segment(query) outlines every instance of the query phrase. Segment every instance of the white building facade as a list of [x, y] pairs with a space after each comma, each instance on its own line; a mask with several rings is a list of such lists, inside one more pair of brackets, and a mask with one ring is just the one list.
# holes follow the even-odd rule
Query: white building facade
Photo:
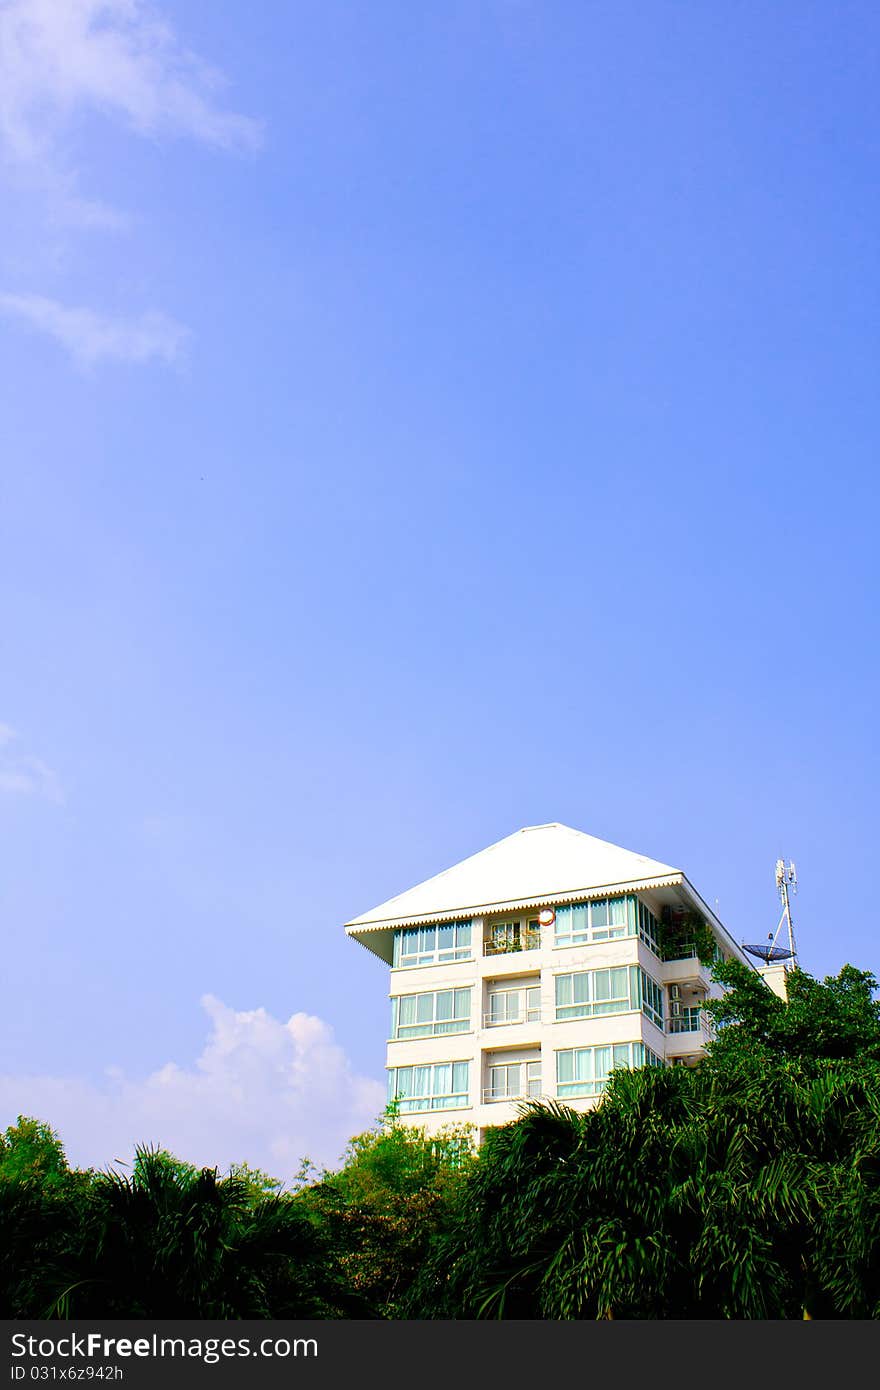
[[346, 924], [346, 931], [390, 967], [390, 1023], [387, 1056], [389, 1094], [402, 1117], [432, 1133], [451, 1123], [472, 1122], [481, 1139], [487, 1128], [514, 1120], [522, 1099], [554, 1097], [578, 1110], [595, 1105], [613, 1068], [695, 1062], [712, 1034], [701, 1004], [713, 991], [706, 947], [748, 963], [741, 949], [679, 870], [557, 823], [525, 828]]

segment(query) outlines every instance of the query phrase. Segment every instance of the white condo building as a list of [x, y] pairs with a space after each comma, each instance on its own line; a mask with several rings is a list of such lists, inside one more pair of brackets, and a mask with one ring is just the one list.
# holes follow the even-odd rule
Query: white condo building
[[347, 932], [390, 966], [391, 1025], [387, 1051], [389, 1098], [397, 1101], [401, 1116], [431, 1132], [454, 1122], [473, 1122], [481, 1139], [487, 1128], [516, 1119], [518, 1102], [527, 1097], [554, 1097], [579, 1110], [594, 1105], [614, 1067], [695, 1062], [711, 1032], [700, 1005], [712, 991], [709, 966], [698, 958], [694, 934], [718, 953], [749, 963], [739, 947], [680, 870], [554, 822], [522, 829], [346, 924]]

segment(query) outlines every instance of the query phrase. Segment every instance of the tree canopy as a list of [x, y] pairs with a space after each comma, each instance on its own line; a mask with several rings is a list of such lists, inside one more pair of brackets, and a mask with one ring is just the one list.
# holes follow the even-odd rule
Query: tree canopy
[[880, 1312], [880, 1073], [830, 1062], [820, 1077], [793, 1061], [774, 1066], [757, 1059], [748, 1073], [701, 1067], [614, 1072], [601, 1105], [583, 1114], [557, 1104], [530, 1103], [517, 1123], [492, 1132], [482, 1147], [458, 1218], [438, 1240], [414, 1287], [408, 1311], [421, 1317], [632, 1318], [786, 1318], [807, 1315], [874, 1317]]
[[786, 973], [787, 999], [777, 996], [755, 972], [733, 959], [716, 965], [712, 977], [726, 988], [722, 997], [707, 1004], [706, 1008], [720, 1027], [716, 1039], [709, 1045], [708, 1054], [714, 1068], [733, 1067], [758, 1055], [767, 1061], [788, 1059], [808, 1063], [835, 1061], [880, 1061], [880, 1001], [875, 996], [879, 984], [873, 974], [846, 964], [837, 975], [818, 980], [799, 968]]
[[516, 1122], [491, 1131], [477, 1152], [466, 1126], [432, 1137], [389, 1111], [372, 1129], [353, 1138], [335, 1170], [305, 1165], [291, 1186], [243, 1163], [223, 1175], [160, 1150], [140, 1148], [130, 1175], [70, 1169], [59, 1137], [46, 1122], [22, 1116], [0, 1138], [0, 1311], [5, 1316], [475, 1318], [875, 1318], [880, 1316], [880, 1017], [874, 975], [850, 966], [820, 982], [802, 971], [789, 972], [787, 1000], [774, 995], [754, 971], [730, 961], [715, 968], [724, 996], [708, 1005], [719, 1029], [698, 1066], [616, 1071], [598, 1105], [583, 1114], [556, 1102], [528, 1102]]
[[9, 1126], [0, 1137], [0, 1182], [37, 1182], [44, 1186], [56, 1186], [63, 1183], [69, 1172], [63, 1144], [59, 1136], [48, 1124], [32, 1118], [19, 1115], [15, 1124]]

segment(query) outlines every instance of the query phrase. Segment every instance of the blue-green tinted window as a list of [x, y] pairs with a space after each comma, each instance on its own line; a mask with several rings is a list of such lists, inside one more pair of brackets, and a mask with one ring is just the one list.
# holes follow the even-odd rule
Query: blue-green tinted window
[[471, 959], [471, 921], [459, 921], [445, 924], [403, 929], [395, 931], [393, 965], [397, 968]]
[[637, 903], [638, 923], [639, 936], [652, 952], [659, 957], [661, 953], [660, 942], [660, 925], [656, 917], [646, 905], [640, 899]]
[[643, 971], [640, 971], [642, 996], [641, 1001], [642, 1011], [658, 1028], [663, 1029], [663, 989], [652, 978]]
[[663, 993], [661, 987], [637, 965], [558, 974], [555, 981], [556, 1021], [581, 1018], [589, 1018], [641, 1009], [649, 1019], [662, 1029], [663, 1023]]
[[611, 1071], [618, 1068], [634, 1069], [646, 1065], [664, 1066], [662, 1059], [640, 1042], [625, 1043], [584, 1048], [561, 1050], [556, 1053], [557, 1077], [557, 1094], [558, 1098], [599, 1095], [604, 1089]]
[[399, 996], [392, 999], [392, 1038], [407, 1038], [466, 1032], [470, 1029], [471, 1003], [471, 988], [462, 988]]
[[638, 966], [621, 966], [592, 971], [576, 972], [556, 976], [556, 1019], [561, 1020], [592, 1017], [630, 1011], [640, 1007], [638, 973]]
[[634, 922], [629, 921], [632, 914], [628, 911], [628, 901], [626, 897], [616, 897], [578, 904], [566, 905], [556, 909], [555, 932], [555, 946], [578, 945], [621, 938], [634, 934]]
[[469, 1065], [467, 1061], [419, 1066], [412, 1066], [389, 1069], [389, 1100], [397, 1103], [400, 1113], [460, 1108], [468, 1106]]

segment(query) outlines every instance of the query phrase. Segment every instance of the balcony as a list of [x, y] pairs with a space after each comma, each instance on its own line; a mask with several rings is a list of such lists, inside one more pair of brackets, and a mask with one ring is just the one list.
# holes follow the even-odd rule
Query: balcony
[[660, 978], [665, 985], [679, 984], [691, 989], [699, 990], [702, 994], [708, 993], [711, 986], [711, 968], [700, 961], [697, 956], [693, 955], [662, 963]]
[[483, 1104], [505, 1101], [511, 1102], [541, 1097], [542, 1092], [540, 1079], [532, 1079], [527, 1082], [526, 1087], [510, 1085], [485, 1088], [482, 1093]]
[[541, 935], [539, 931], [526, 929], [513, 933], [496, 934], [484, 940], [483, 951], [485, 956], [496, 956], [538, 949], [541, 945]]
[[493, 986], [487, 1000], [488, 1010], [483, 1016], [483, 1026], [487, 1028], [540, 1022], [541, 1014], [541, 995], [539, 977], [533, 976], [528, 983], [513, 981], [513, 988]]
[[661, 958], [664, 963], [682, 960], [689, 960], [698, 958], [698, 952], [695, 944], [678, 942], [661, 948]]
[[714, 1037], [714, 1029], [710, 1019], [699, 1006], [691, 1007], [685, 1006], [680, 1015], [667, 1018], [666, 1023], [666, 1034], [671, 1035], [694, 1034], [699, 1035], [700, 1045], [704, 1042], [709, 1041]]
[[541, 1015], [540, 1008], [525, 1008], [514, 1014], [486, 1013], [483, 1017], [483, 1024], [484, 1028], [503, 1026], [512, 1026], [527, 1023], [540, 1023]]

